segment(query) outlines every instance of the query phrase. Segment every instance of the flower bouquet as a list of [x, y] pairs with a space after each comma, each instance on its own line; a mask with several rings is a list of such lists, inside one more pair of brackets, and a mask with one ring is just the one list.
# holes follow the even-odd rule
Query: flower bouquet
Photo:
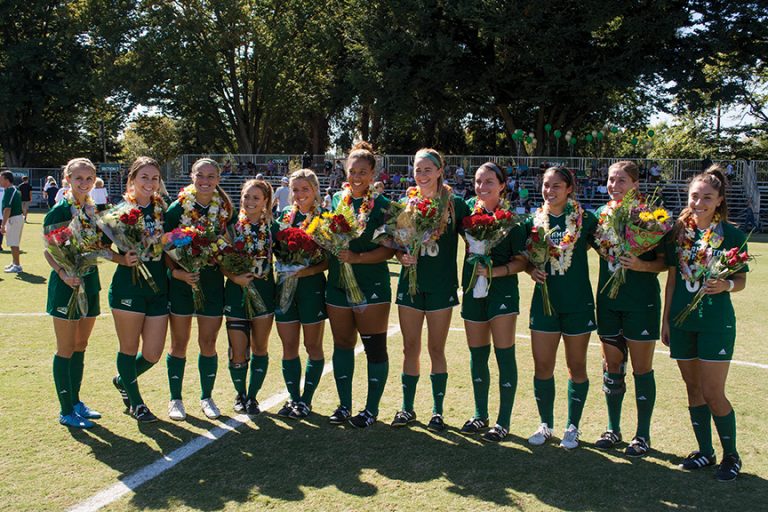
[[[234, 275], [240, 275], [250, 273], [256, 273], [258, 264], [256, 257], [246, 252], [245, 243], [242, 241], [236, 241], [231, 244], [222, 238], [214, 246], [214, 258], [222, 270]], [[246, 286], [242, 287], [243, 291], [243, 306], [245, 310], [247, 318], [252, 318], [259, 314], [266, 312], [267, 308], [253, 281], [250, 281]]]
[[[78, 215], [69, 222], [46, 228], [44, 235], [44, 244], [46, 249], [56, 263], [62, 267], [68, 275], [82, 279], [91, 272], [103, 248], [100, 237], [96, 231], [87, 223], [83, 223]], [[84, 318], [88, 313], [88, 299], [82, 284], [74, 287], [67, 308], [67, 319], [74, 319], [78, 312]]]
[[[472, 290], [474, 299], [487, 297], [492, 278], [490, 269], [492, 268], [491, 250], [504, 239], [517, 222], [516, 216], [505, 207], [496, 210], [492, 215], [481, 211], [477, 212], [463, 219], [463, 226], [467, 243], [467, 262], [473, 265], [472, 275], [467, 290]], [[490, 270], [488, 277], [477, 275], [477, 267], [481, 264]]]
[[141, 258], [149, 258], [154, 259], [161, 256], [163, 248], [160, 242], [162, 235], [162, 226], [155, 225], [151, 230], [147, 228], [142, 211], [129, 203], [125, 203], [105, 212], [97, 218], [97, 224], [107, 237], [123, 252], [135, 252], [139, 257], [137, 265], [132, 268], [134, 285], [138, 280], [139, 276], [145, 280], [154, 292], [158, 293], [159, 289], [150, 272]]
[[[363, 230], [359, 225], [352, 207], [341, 202], [334, 212], [327, 212], [314, 217], [306, 232], [319, 246], [338, 257], [340, 252], [348, 249], [351, 241], [359, 237]], [[340, 261], [340, 274], [339, 285], [345, 290], [348, 302], [353, 306], [363, 306], [366, 302], [366, 298], [359, 286], [350, 263]]]
[[[725, 279], [732, 275], [741, 271], [754, 257], [741, 250], [746, 244], [746, 243], [740, 248], [734, 247], [727, 251], [722, 252], [719, 257], [714, 257], [711, 247], [707, 247], [705, 252], [704, 259], [697, 272], [689, 277], [695, 282], [700, 280], [704, 284], [707, 280], [714, 279]], [[699, 316], [703, 317], [703, 300], [706, 294], [705, 292], [706, 288], [702, 284], [699, 288], [690, 304], [683, 309], [675, 316], [674, 321], [676, 326], [681, 326], [691, 313], [698, 309]]]
[[[213, 241], [204, 231], [196, 227], [179, 227], [163, 235], [162, 240], [164, 251], [184, 270], [191, 273], [196, 273], [211, 262], [213, 255]], [[203, 310], [205, 300], [203, 292], [198, 283], [191, 285], [195, 310]]]
[[[546, 272], [546, 264], [549, 260], [552, 247], [556, 244], [551, 240], [551, 235], [556, 228], [546, 230], [542, 227], [533, 225], [526, 242], [526, 249], [525, 253], [528, 259], [534, 267], [541, 271]], [[541, 289], [544, 313], [548, 316], [553, 316], [555, 311], [550, 298], [546, 280], [542, 283], [536, 283]]]
[[277, 303], [277, 312], [284, 313], [290, 307], [298, 285], [298, 278], [295, 274], [301, 270], [308, 267], [322, 259], [322, 251], [309, 234], [300, 228], [287, 228], [277, 233], [274, 253], [276, 258], [275, 269], [278, 275], [278, 285], [280, 286]]

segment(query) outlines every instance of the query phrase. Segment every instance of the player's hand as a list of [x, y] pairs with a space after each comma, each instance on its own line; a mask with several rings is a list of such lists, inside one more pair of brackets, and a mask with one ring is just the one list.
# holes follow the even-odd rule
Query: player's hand
[[542, 284], [546, 281], [547, 277], [547, 273], [539, 269], [536, 268], [532, 270], [530, 274], [533, 281], [537, 283]]

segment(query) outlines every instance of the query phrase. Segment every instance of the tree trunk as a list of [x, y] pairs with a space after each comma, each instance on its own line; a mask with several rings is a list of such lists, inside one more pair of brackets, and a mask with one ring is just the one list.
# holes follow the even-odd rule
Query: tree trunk
[[361, 106], [360, 125], [360, 131], [362, 140], [367, 141], [369, 140], [370, 132], [369, 130], [370, 126], [370, 104], [366, 102]]

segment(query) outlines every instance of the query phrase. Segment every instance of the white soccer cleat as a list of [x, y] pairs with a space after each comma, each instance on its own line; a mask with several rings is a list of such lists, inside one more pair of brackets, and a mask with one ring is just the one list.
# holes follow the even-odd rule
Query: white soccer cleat
[[182, 421], [186, 419], [186, 412], [182, 400], [178, 399], [173, 399], [175, 400], [170, 400], [168, 407], [168, 415], [170, 419], [177, 421]]
[[534, 446], [540, 446], [546, 443], [552, 436], [552, 429], [550, 429], [546, 423], [541, 423], [537, 430], [528, 438], [528, 443]]
[[211, 397], [206, 399], [202, 399], [200, 403], [203, 412], [207, 418], [212, 419], [217, 419], [221, 414], [219, 409]]
[[560, 443], [560, 446], [567, 449], [576, 449], [579, 445], [579, 439], [580, 433], [578, 429], [575, 425], [571, 424], [565, 431], [562, 439]]

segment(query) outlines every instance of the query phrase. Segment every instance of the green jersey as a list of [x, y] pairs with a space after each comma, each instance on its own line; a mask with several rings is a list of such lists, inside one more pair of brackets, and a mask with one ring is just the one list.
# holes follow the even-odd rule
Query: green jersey
[[[120, 287], [122, 293], [126, 293], [125, 290], [131, 289], [130, 295], [138, 296], [153, 296], [156, 294], [149, 285], [141, 277], [135, 278], [134, 269], [130, 267], [122, 265], [117, 265], [111, 284], [112, 288]], [[148, 254], [141, 255], [141, 260], [149, 271], [159, 290], [157, 294], [167, 294], [168, 290], [168, 284], [167, 269], [162, 253], [158, 256], [153, 258]], [[154, 216], [154, 203], [150, 202], [146, 207], [137, 206], [135, 207], [141, 210], [146, 228], [152, 233], [158, 230], [162, 231], [163, 225], [157, 226]], [[125, 254], [121, 250], [120, 254]]]
[[[526, 231], [522, 224], [518, 224], [512, 228], [506, 236], [492, 249], [490, 254], [493, 266], [502, 266], [509, 262], [513, 256], [519, 254], [525, 250]], [[494, 277], [491, 282], [491, 287], [497, 291], [501, 291], [518, 293], [518, 277], [516, 273], [511, 275], [500, 277]], [[463, 267], [461, 284], [465, 292], [467, 292], [466, 288], [469, 284], [472, 276], [473, 265], [467, 262], [467, 255], [466, 253]], [[475, 206], [476, 198], [473, 197], [467, 201], [468, 216]]]
[[[700, 304], [698, 310], [691, 313], [679, 328], [686, 331], [699, 332], [716, 332], [723, 331], [726, 326], [733, 327], [735, 322], [735, 314], [729, 292], [723, 292], [715, 295], [706, 295]], [[680, 248], [676, 240], [669, 236], [666, 252], [666, 262], [669, 267], [675, 267], [676, 275], [675, 287], [669, 312], [670, 322], [674, 322], [675, 316], [690, 304], [703, 284], [702, 279], [692, 283], [684, 280], [679, 259]], [[746, 235], [728, 222], [721, 222], [714, 232], [722, 237], [722, 241], [718, 247], [712, 248], [712, 254], [714, 258], [719, 258], [721, 254], [735, 247], [747, 252]], [[693, 247], [691, 251], [692, 258], [704, 242], [700, 239], [704, 231], [696, 230]], [[748, 272], [748, 266], [740, 272]]]
[[[373, 232], [385, 222], [385, 215], [389, 208], [390, 201], [380, 194], [374, 200], [372, 209], [369, 214], [365, 229], [360, 237], [351, 241], [349, 246], [349, 250], [356, 253], [365, 253], [381, 247], [372, 241]], [[370, 288], [376, 283], [389, 283], [389, 273], [387, 261], [373, 264], [352, 264], [354, 274], [359, 285], [362, 290]], [[333, 286], [340, 287], [339, 280], [340, 263], [337, 257], [329, 254], [329, 269], [328, 280]], [[332, 201], [331, 211], [335, 211], [345, 193], [341, 191], [335, 194]], [[358, 213], [364, 198], [353, 198], [352, 203], [355, 213]]]
[[[621, 287], [616, 298], [612, 300], [608, 295], [608, 290], [601, 292], [614, 271], [620, 267], [619, 262], [612, 266], [605, 258], [600, 258], [598, 293], [597, 299], [601, 307], [616, 311], [636, 311], [643, 310], [653, 307], [660, 307], [661, 302], [660, 293], [660, 287], [658, 281], [658, 274], [654, 272], [641, 272], [630, 270], [625, 271], [626, 281]], [[642, 254], [638, 258], [644, 261], [654, 261], [658, 255], [663, 255], [664, 240], [660, 245]], [[598, 219], [604, 206], [597, 210]]]
[[[73, 218], [73, 211], [75, 208], [71, 206], [66, 200], [62, 200], [46, 213], [43, 224], [44, 231], [53, 226], [62, 225], [70, 222]], [[95, 265], [91, 269], [82, 279], [85, 292], [89, 295], [96, 293], [101, 289], [98, 272]], [[56, 281], [61, 286], [66, 286], [55, 271], [51, 271], [50, 280]]]
[[[470, 213], [466, 204], [457, 194], [451, 197], [454, 211], [453, 215], [449, 216], [445, 230], [437, 241], [425, 244], [422, 248], [417, 261], [417, 284], [419, 292], [428, 293], [438, 293], [454, 291], [458, 288], [457, 265], [457, 244], [463, 218]], [[398, 287], [408, 287], [408, 280], [407, 273], [403, 269], [400, 274]]]
[[[555, 310], [559, 314], [586, 311], [594, 308], [594, 300], [589, 275], [587, 252], [590, 248], [597, 225], [597, 217], [592, 213], [584, 210], [581, 231], [571, 254], [571, 264], [565, 272], [556, 271], [552, 266], [550, 261], [546, 262], [547, 283], [550, 299]], [[560, 243], [565, 233], [567, 216], [563, 213], [557, 216], [549, 214], [549, 229], [556, 228], [550, 237], [555, 244]], [[534, 222], [534, 217], [530, 217], [525, 221], [526, 233], [530, 233]], [[540, 301], [541, 287], [535, 286], [534, 294]]]
[[9, 218], [15, 216], [22, 215], [22, 203], [21, 194], [15, 186], [6, 188], [0, 206], [0, 210], [3, 211], [8, 207], [10, 210]]

